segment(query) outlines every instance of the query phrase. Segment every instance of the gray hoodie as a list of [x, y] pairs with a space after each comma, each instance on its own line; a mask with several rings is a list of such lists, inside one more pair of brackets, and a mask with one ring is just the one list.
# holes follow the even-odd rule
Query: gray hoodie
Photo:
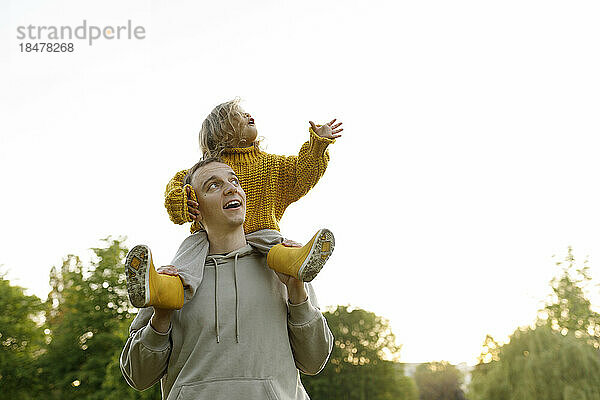
[[169, 400], [214, 399], [309, 399], [299, 378], [299, 370], [307, 374], [316, 374], [324, 367], [333, 346], [333, 337], [325, 319], [319, 310], [316, 297], [311, 285], [305, 284], [310, 298], [301, 304], [291, 305], [287, 300], [287, 289], [266, 265], [266, 257], [248, 245], [226, 255], [207, 256], [202, 279], [194, 296], [186, 302], [183, 308], [173, 313], [169, 331], [163, 334], [156, 332], [149, 323], [153, 308], [141, 309], [130, 327], [130, 335], [121, 355], [121, 369], [128, 383], [138, 390], [146, 389], [161, 379], [162, 397]]

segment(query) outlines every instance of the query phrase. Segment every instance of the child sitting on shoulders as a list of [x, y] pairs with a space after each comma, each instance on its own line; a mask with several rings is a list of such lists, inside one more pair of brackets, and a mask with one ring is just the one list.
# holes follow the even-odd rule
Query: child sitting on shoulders
[[[341, 136], [341, 122], [335, 123], [335, 119], [324, 125], [316, 125], [310, 120], [309, 140], [303, 144], [297, 156], [286, 156], [269, 154], [262, 151], [257, 141], [258, 134], [254, 119], [239, 106], [239, 98], [216, 106], [203, 122], [199, 135], [199, 140], [203, 158], [217, 157], [230, 166], [239, 178], [239, 183], [247, 196], [246, 215], [244, 227], [248, 242], [259, 251], [267, 255], [267, 265], [275, 271], [309, 282], [317, 275], [333, 251], [334, 245], [334, 235], [327, 229], [319, 229], [304, 247], [292, 247], [284, 242], [279, 232], [279, 222], [288, 206], [302, 197], [317, 183], [326, 170], [329, 159], [327, 147]], [[178, 309], [182, 307], [184, 299], [182, 282], [189, 285], [191, 281], [201, 279], [196, 271], [196, 278], [186, 276], [185, 272], [178, 275], [182, 278], [156, 273], [148, 247], [142, 245], [132, 248], [126, 259], [128, 292], [133, 305], [137, 307], [155, 306], [159, 308]], [[191, 185], [189, 169], [175, 174], [167, 186], [165, 194], [165, 206], [172, 221], [177, 224], [192, 222], [191, 231], [193, 235], [186, 239], [172, 263], [178, 269], [200, 258], [203, 262], [208, 250], [208, 243], [201, 224], [202, 216], [198, 208], [196, 194]], [[232, 203], [225, 207], [240, 207]], [[193, 238], [193, 244], [185, 243]], [[198, 282], [190, 286], [198, 287]]]

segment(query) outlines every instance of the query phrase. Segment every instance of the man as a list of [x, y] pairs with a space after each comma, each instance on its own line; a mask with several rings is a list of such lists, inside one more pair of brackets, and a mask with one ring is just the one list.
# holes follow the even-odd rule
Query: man
[[[277, 273], [266, 266], [266, 256], [256, 251], [247, 243], [243, 228], [246, 206], [246, 197], [233, 170], [216, 158], [198, 162], [190, 171], [191, 179], [198, 200], [199, 218], [208, 236], [209, 248], [201, 282], [192, 297], [187, 299], [181, 310], [168, 310], [151, 307], [140, 310], [130, 329], [130, 334], [121, 356], [121, 369], [128, 383], [140, 391], [151, 386], [160, 379], [163, 399], [309, 399], [299, 379], [299, 370], [307, 374], [316, 374], [324, 367], [333, 346], [333, 338], [326, 321], [318, 309], [316, 298], [311, 286], [293, 277]], [[158, 269], [162, 273], [177, 275], [178, 271], [172, 265]]]

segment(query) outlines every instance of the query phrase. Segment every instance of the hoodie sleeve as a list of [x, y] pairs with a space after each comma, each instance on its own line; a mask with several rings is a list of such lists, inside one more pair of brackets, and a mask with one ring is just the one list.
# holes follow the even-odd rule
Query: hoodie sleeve
[[309, 375], [315, 375], [323, 369], [331, 353], [333, 347], [334, 339], [326, 320], [319, 309], [317, 299], [311, 284], [307, 283], [306, 287], [308, 295], [308, 299], [302, 303], [293, 305], [288, 302], [288, 332], [296, 366], [302, 372]]
[[171, 328], [165, 333], [158, 333], [150, 324], [150, 319], [153, 313], [152, 308], [145, 308], [140, 311], [132, 323], [130, 329], [130, 335], [121, 354], [120, 361], [120, 367], [125, 379], [129, 385], [138, 390], [144, 390], [150, 387], [160, 380], [162, 376], [166, 373], [168, 362], [171, 351], [171, 342], [170, 338]]

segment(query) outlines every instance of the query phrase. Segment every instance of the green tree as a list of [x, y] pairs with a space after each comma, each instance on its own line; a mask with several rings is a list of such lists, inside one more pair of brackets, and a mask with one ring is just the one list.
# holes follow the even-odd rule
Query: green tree
[[[128, 399], [142, 398], [141, 394], [128, 387], [123, 378], [117, 380], [114, 365], [118, 366], [118, 355], [124, 344], [128, 326], [133, 317], [127, 297], [124, 270], [122, 263], [127, 250], [119, 239], [106, 238], [104, 242], [105, 246], [93, 249], [93, 258], [89, 265], [84, 264], [79, 257], [72, 255], [66, 256], [60, 269], [52, 268], [50, 275], [51, 290], [47, 302], [46, 325], [49, 332], [47, 350], [42, 358], [41, 371], [43, 378], [48, 384], [49, 392], [44, 394], [44, 398], [88, 400], [104, 399], [110, 396]], [[160, 397], [159, 391], [155, 387], [152, 391], [156, 399]]]
[[509, 344], [499, 345], [491, 336], [487, 336], [479, 363], [472, 373], [472, 379], [469, 389], [469, 397], [474, 400], [534, 399], [565, 400], [575, 399], [600, 400], [600, 353], [598, 352], [600, 319], [598, 313], [591, 311], [591, 303], [585, 294], [585, 287], [591, 279], [586, 261], [578, 268], [570, 246], [564, 261], [555, 263], [563, 268], [560, 276], [552, 279], [550, 283], [553, 293], [553, 298], [541, 311], [535, 327], [517, 330], [511, 337]]
[[587, 260], [584, 261], [582, 266], [578, 267], [571, 247], [568, 247], [568, 253], [564, 260], [556, 263], [557, 266], [563, 267], [561, 275], [552, 279], [551, 286], [554, 295], [553, 301], [548, 303], [542, 311], [542, 321], [555, 330], [564, 333], [570, 332], [579, 338], [584, 337], [598, 349], [600, 345], [600, 314], [591, 310], [591, 303], [585, 294], [585, 290], [591, 279]]
[[8, 280], [4, 279], [4, 275], [0, 275], [0, 333], [0, 385], [2, 398], [18, 400], [32, 399], [36, 398], [33, 392], [42, 384], [37, 378], [37, 359], [42, 350], [43, 338], [41, 323], [42, 302], [35, 296], [24, 295], [24, 289], [17, 286], [11, 286]]
[[400, 348], [395, 342], [395, 337], [386, 319], [364, 310], [345, 306], [338, 306], [334, 311], [324, 313], [336, 341], [329, 362], [322, 372], [315, 376], [303, 376], [302, 381], [312, 399], [325, 399], [405, 399], [416, 400], [418, 396], [412, 379], [404, 375], [403, 366], [397, 362]]
[[420, 364], [416, 369], [414, 378], [418, 389], [420, 400], [457, 400], [464, 399], [464, 394], [461, 387], [464, 378], [462, 373], [453, 365], [445, 361], [433, 362]]
[[469, 389], [469, 400], [528, 400], [532, 399], [561, 400], [583, 399], [590, 400], [600, 400], [600, 356], [597, 350], [583, 339], [577, 338], [572, 334], [564, 335], [543, 325], [534, 329], [530, 328], [514, 331], [509, 343], [499, 347], [496, 361], [478, 364], [472, 372], [472, 379]]

